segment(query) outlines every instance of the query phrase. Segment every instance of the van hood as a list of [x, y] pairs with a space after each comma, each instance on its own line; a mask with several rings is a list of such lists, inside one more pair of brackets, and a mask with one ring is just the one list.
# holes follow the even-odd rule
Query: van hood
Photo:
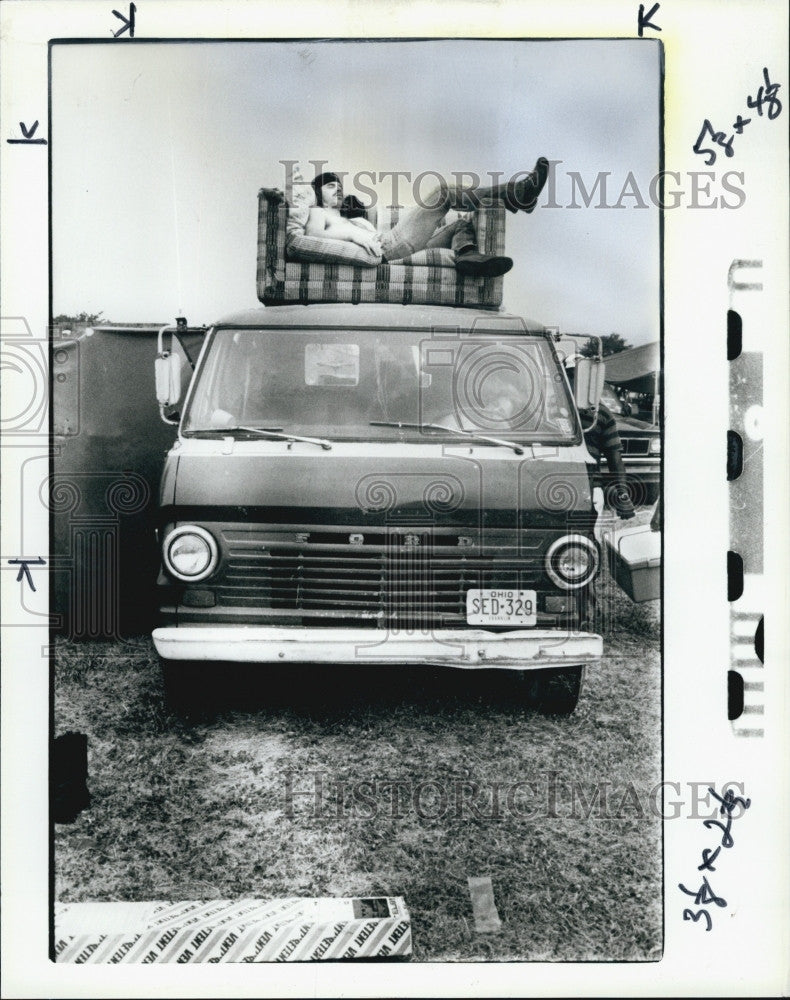
[[591, 514], [592, 506], [587, 464], [591, 460], [583, 446], [526, 448], [522, 457], [505, 448], [459, 446], [352, 443], [337, 443], [327, 452], [311, 444], [293, 443], [290, 449], [282, 442], [230, 442], [226, 445], [218, 441], [182, 440], [168, 457], [162, 481], [162, 522], [193, 520], [202, 521], [366, 525], [478, 525], [482, 515], [484, 524], [506, 528], [525, 526], [565, 527], [569, 514]]

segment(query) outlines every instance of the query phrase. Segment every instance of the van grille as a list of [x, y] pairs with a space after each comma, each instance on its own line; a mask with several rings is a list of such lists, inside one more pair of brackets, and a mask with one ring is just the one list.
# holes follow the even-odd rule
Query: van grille
[[543, 569], [545, 550], [550, 540], [543, 532], [530, 533], [529, 549], [515, 531], [486, 534], [483, 542], [455, 529], [404, 529], [372, 531], [363, 529], [263, 529], [258, 527], [249, 529], [227, 529], [221, 532], [227, 556], [224, 571], [214, 586], [218, 606], [256, 609], [275, 617], [324, 620], [324, 624], [363, 619], [373, 625], [453, 624], [466, 618], [466, 591], [471, 588], [536, 588], [541, 583], [546, 586]]

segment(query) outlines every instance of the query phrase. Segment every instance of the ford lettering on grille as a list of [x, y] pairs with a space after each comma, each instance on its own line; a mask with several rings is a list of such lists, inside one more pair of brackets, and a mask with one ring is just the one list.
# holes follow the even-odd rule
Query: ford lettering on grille
[[[325, 625], [368, 622], [371, 627], [387, 627], [391, 624], [448, 627], [467, 622], [469, 592], [512, 592], [522, 595], [521, 604], [513, 606], [514, 624], [535, 624], [536, 589], [547, 586], [544, 576], [545, 553], [552, 536], [534, 531], [528, 539], [516, 530], [485, 534], [485, 546], [476, 536], [441, 527], [419, 532], [386, 529], [341, 531], [322, 526], [309, 531], [281, 526], [232, 525], [221, 530], [228, 559], [214, 585], [218, 608], [247, 608], [282, 623], [319, 622]], [[523, 594], [532, 594], [532, 610], [527, 612]], [[459, 545], [459, 538], [471, 539], [469, 544]]]

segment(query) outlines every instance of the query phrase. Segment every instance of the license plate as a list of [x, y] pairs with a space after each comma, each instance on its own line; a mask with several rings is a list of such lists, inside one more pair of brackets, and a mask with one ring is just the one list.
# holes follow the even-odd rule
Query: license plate
[[536, 592], [532, 590], [488, 589], [469, 589], [467, 593], [466, 613], [468, 625], [535, 625], [537, 620], [536, 607]]

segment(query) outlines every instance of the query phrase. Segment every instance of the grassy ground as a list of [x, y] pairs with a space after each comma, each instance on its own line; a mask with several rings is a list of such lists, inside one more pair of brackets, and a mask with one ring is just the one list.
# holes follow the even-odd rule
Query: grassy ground
[[[631, 604], [621, 593], [609, 591], [611, 628], [602, 665], [589, 673], [578, 709], [572, 717], [553, 720], [523, 707], [511, 678], [472, 672], [393, 668], [272, 668], [264, 674], [237, 669], [225, 677], [206, 715], [187, 724], [170, 714], [164, 702], [158, 664], [148, 636], [122, 643], [57, 644], [55, 733], [76, 730], [88, 734], [91, 805], [72, 825], [56, 827], [56, 897], [61, 900], [190, 899], [295, 895], [404, 895], [412, 916], [415, 960], [656, 959], [661, 951], [661, 826], [648, 794], [660, 780], [660, 665], [656, 606]], [[490, 876], [503, 929], [499, 934], [475, 935], [467, 881], [468, 876]], [[607, 801], [593, 797], [603, 787]]]

